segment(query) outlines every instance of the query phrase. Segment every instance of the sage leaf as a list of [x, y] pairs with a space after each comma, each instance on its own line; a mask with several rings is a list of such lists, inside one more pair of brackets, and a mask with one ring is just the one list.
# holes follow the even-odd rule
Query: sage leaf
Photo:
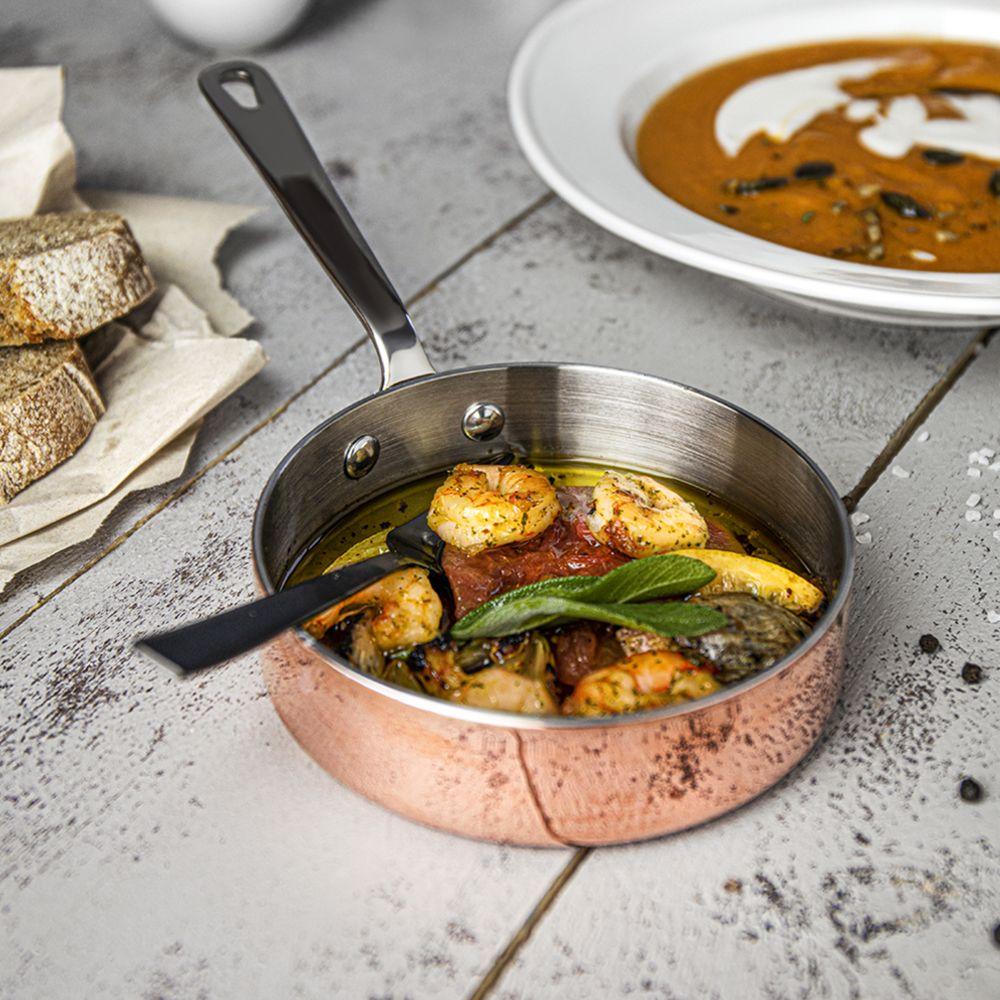
[[532, 595], [513, 602], [489, 608], [473, 622], [467, 614], [452, 627], [452, 636], [459, 640], [487, 637], [497, 637], [577, 620], [595, 621], [649, 631], [668, 636], [680, 635], [693, 636], [717, 630], [725, 626], [728, 620], [724, 614], [704, 605], [673, 601], [660, 604], [594, 603], [552, 595]]
[[587, 578], [594, 582], [587, 588], [572, 595], [589, 602], [608, 603], [621, 603], [687, 595], [710, 583], [717, 574], [711, 567], [697, 559], [684, 556], [660, 555], [631, 561], [599, 577]]
[[456, 639], [495, 637], [575, 620], [591, 620], [649, 630], [665, 635], [697, 635], [720, 628], [728, 621], [720, 612], [701, 606], [674, 602], [667, 604], [639, 604], [634, 602], [686, 595], [704, 586], [714, 578], [716, 572], [697, 559], [667, 554], [629, 562], [602, 576], [561, 577], [529, 584], [493, 598], [460, 619], [451, 630]]

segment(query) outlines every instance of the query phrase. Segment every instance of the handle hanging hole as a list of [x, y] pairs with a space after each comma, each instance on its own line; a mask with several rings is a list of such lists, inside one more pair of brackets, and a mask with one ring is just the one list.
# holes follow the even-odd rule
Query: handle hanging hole
[[238, 104], [243, 108], [249, 110], [254, 110], [260, 107], [260, 101], [250, 73], [245, 70], [234, 69], [228, 71], [220, 81], [223, 90]]

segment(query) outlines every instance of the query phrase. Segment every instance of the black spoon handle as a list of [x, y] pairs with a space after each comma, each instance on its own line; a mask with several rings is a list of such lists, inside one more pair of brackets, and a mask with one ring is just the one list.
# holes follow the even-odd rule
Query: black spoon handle
[[297, 625], [396, 570], [414, 562], [392, 553], [386, 553], [324, 575], [242, 606], [176, 629], [146, 636], [136, 642], [136, 648], [181, 676], [190, 676], [257, 647], [284, 630]]
[[[204, 96], [264, 179], [282, 208], [365, 326], [378, 353], [383, 372], [383, 387], [433, 372], [400, 297], [374, 255], [340, 197], [275, 82], [263, 67], [245, 59], [213, 64], [199, 73], [198, 82]], [[226, 89], [226, 84], [247, 87], [252, 98], [243, 104]]]

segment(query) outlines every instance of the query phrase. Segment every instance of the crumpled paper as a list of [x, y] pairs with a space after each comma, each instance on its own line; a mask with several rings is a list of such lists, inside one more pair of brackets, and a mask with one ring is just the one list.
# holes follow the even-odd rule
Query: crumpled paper
[[91, 536], [127, 493], [169, 481], [182, 473], [203, 415], [261, 369], [267, 359], [258, 343], [233, 336], [253, 319], [222, 287], [213, 257], [227, 233], [254, 213], [252, 208], [151, 195], [88, 191], [82, 200], [74, 190], [76, 154], [61, 121], [63, 82], [59, 67], [0, 70], [0, 217], [24, 216], [36, 212], [92, 207], [118, 211], [129, 221], [158, 283], [160, 300], [141, 325], [114, 324], [82, 340], [107, 409], [78, 453], [0, 507], [0, 591], [21, 570]]
[[126, 218], [161, 289], [170, 284], [178, 285], [207, 314], [215, 333], [230, 336], [244, 330], [254, 318], [221, 287], [221, 276], [215, 262], [216, 252], [227, 234], [254, 214], [256, 209], [245, 206], [165, 196], [86, 189], [82, 193], [83, 199], [94, 209], [115, 211]]
[[73, 192], [75, 181], [75, 151], [71, 140], [62, 123], [63, 79], [59, 67], [32, 67], [0, 70], [0, 218], [30, 215], [38, 212], [70, 209], [79, 206]]

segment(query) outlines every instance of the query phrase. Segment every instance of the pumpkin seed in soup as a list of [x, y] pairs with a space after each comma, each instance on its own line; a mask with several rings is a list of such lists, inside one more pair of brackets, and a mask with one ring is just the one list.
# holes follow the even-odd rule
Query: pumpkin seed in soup
[[963, 155], [949, 150], [935, 149], [924, 149], [921, 154], [924, 160], [935, 165], [951, 165], [963, 162], [965, 158]]
[[794, 172], [794, 176], [798, 179], [803, 180], [818, 180], [830, 177], [835, 173], [835, 168], [833, 164], [827, 161], [810, 161], [800, 165]]
[[925, 219], [930, 218], [934, 215], [929, 209], [919, 203], [909, 195], [893, 191], [883, 191], [880, 196], [884, 204], [891, 208], [903, 218], [912, 219]]

